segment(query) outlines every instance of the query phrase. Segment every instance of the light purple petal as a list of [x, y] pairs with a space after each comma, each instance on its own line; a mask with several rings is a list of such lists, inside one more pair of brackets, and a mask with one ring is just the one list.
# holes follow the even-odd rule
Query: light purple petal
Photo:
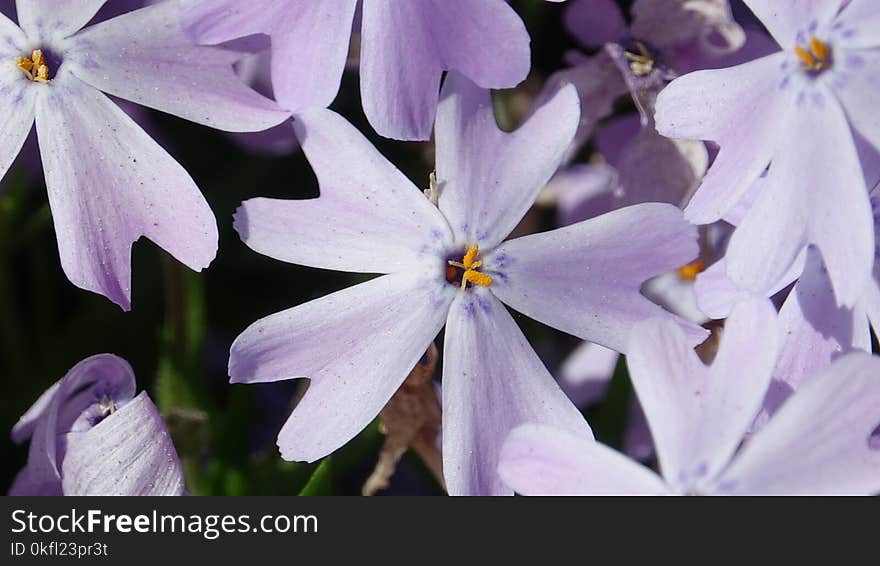
[[[33, 125], [35, 116], [36, 95], [38, 94], [37, 86], [26, 79], [22, 72], [13, 64], [5, 64], [0, 67], [0, 103], [4, 111], [0, 115], [0, 179], [2, 179], [15, 160], [24, 144]], [[5, 32], [0, 28], [0, 43]], [[0, 14], [0, 26], [4, 22]]]
[[72, 432], [67, 437], [67, 452], [62, 467], [62, 484], [65, 495], [103, 495], [173, 496], [185, 493], [182, 467], [164, 421], [146, 392], [142, 393], [86, 432]]
[[503, 446], [499, 466], [499, 473], [506, 484], [518, 493], [525, 495], [604, 495], [627, 494], [663, 494], [669, 491], [662, 479], [645, 467], [601, 444], [546, 425], [525, 425], [514, 429]]
[[256, 2], [242, 2], [238, 0], [188, 0], [182, 5], [181, 18], [184, 28], [201, 43], [216, 44], [255, 33], [265, 33], [272, 38], [272, 81], [277, 99], [284, 108], [293, 112], [299, 112], [308, 108], [328, 106], [336, 96], [347, 58], [354, 14], [357, 0], [337, 0], [333, 2], [319, 2], [296, 0], [275, 0]]
[[437, 178], [440, 185], [439, 206], [451, 224], [459, 244], [477, 244], [486, 248], [496, 245], [510, 233], [531, 206], [540, 191], [555, 172], [572, 140], [578, 124], [579, 108], [578, 97], [574, 87], [567, 86], [541, 107], [514, 133], [501, 132], [496, 123], [489, 94], [461, 76], [451, 72], [447, 77], [438, 113], [436, 134]]
[[[839, 98], [848, 117], [850, 125], [865, 138], [876, 149], [880, 150], [880, 114], [876, 97], [870, 96], [880, 88], [880, 49], [861, 49], [859, 50], [848, 50], [836, 56], [840, 58], [837, 64], [845, 68], [839, 72], [840, 79], [831, 83], [836, 94]], [[877, 5], [872, 7], [877, 12]]]
[[561, 387], [577, 407], [585, 407], [600, 401], [605, 395], [619, 359], [619, 353], [590, 342], [583, 342], [569, 356], [560, 367], [559, 382]]
[[[72, 430], [87, 430], [91, 425], [96, 399], [105, 396], [118, 406], [125, 405], [135, 394], [135, 377], [129, 364], [117, 356], [105, 354], [88, 357], [77, 364], [60, 381], [48, 389], [22, 419], [25, 429], [14, 430], [13, 435], [24, 435], [28, 428], [32, 430], [25, 483], [32, 490], [41, 492], [61, 490], [61, 467], [64, 457], [64, 442], [59, 443], [59, 436]], [[47, 401], [49, 405], [42, 410], [36, 420], [29, 420], [29, 416], [34, 417], [32, 411]], [[54, 391], [50, 398], [45, 397]]]
[[813, 375], [831, 364], [832, 360], [855, 349], [870, 351], [871, 345], [866, 313], [860, 308], [851, 309], [837, 306], [828, 275], [818, 254], [814, 250], [809, 255], [805, 270], [780, 310], [779, 321], [784, 341], [779, 360], [774, 374], [776, 378], [789, 384], [793, 389], [797, 389]]
[[864, 290], [870, 277], [874, 259], [873, 221], [865, 184], [851, 132], [840, 105], [830, 93], [817, 90], [815, 94], [823, 98], [803, 102], [784, 126], [789, 140], [776, 153], [760, 195], [732, 237], [727, 251], [728, 273], [739, 286], [760, 293], [774, 285], [783, 275], [807, 243], [814, 243], [822, 253], [839, 303], [852, 306]]
[[880, 359], [865, 353], [851, 353], [838, 360], [806, 384], [786, 402], [766, 427], [749, 440], [731, 466], [719, 480], [718, 489], [726, 492], [750, 494], [875, 494], [880, 491], [880, 451], [869, 443], [880, 422]]
[[43, 419], [48, 418], [48, 414], [62, 381], [59, 380], [43, 392], [30, 408], [22, 415], [14, 426], [11, 432], [11, 438], [16, 444], [20, 444], [31, 438], [33, 434], [38, 422]]
[[702, 325], [710, 320], [700, 309], [697, 303], [693, 281], [685, 279], [676, 270], [662, 274], [647, 281], [643, 286], [643, 294], [654, 302], [670, 312], [698, 325]]
[[87, 24], [107, 0], [16, 0], [18, 23], [31, 39], [39, 38], [43, 40], [62, 39], [69, 36]]
[[413, 140], [428, 140], [434, 120], [442, 70], [455, 70], [484, 89], [513, 87], [526, 78], [530, 68], [529, 36], [519, 16], [504, 0], [411, 0], [404, 2], [366, 0], [363, 5], [363, 16], [361, 36], [361, 91], [364, 110], [370, 122], [379, 134], [396, 139]]
[[443, 280], [431, 280], [418, 273], [404, 272], [380, 277], [264, 318], [254, 323], [235, 340], [230, 351], [229, 373], [233, 382], [256, 383], [303, 377], [310, 378], [309, 389], [279, 433], [278, 444], [284, 459], [313, 461], [327, 455], [349, 441], [375, 418], [425, 352], [443, 325], [455, 289]]
[[[484, 269], [496, 279], [491, 288], [497, 297], [516, 310], [553, 327], [624, 353], [633, 323], [652, 317], [675, 318], [640, 294], [641, 285], [649, 278], [686, 264], [698, 255], [696, 228], [682, 219], [681, 210], [667, 204], [649, 203], [620, 209], [575, 225], [506, 242], [484, 258]], [[706, 337], [705, 331], [678, 318], [693, 345]]]
[[615, 42], [625, 37], [629, 30], [616, 0], [573, 0], [566, 8], [564, 19], [566, 29], [583, 45], [587, 47], [599, 47], [609, 42]]
[[105, 295], [126, 310], [130, 308], [131, 284], [131, 244], [142, 236], [146, 236], [187, 266], [198, 271], [207, 266], [215, 257], [218, 238], [216, 221], [208, 205], [187, 172], [118, 107], [99, 92], [68, 74], [54, 78], [52, 88], [39, 98], [37, 105], [37, 132], [62, 265], [69, 279], [79, 287]]
[[703, 365], [677, 326], [668, 321], [654, 320], [641, 323], [633, 331], [627, 360], [633, 385], [647, 417], [664, 477], [681, 492], [699, 490], [727, 464], [758, 411], [770, 380], [777, 353], [776, 311], [765, 298], [739, 304], [727, 319], [720, 349], [710, 369]]
[[295, 125], [305, 153], [319, 180], [320, 197], [306, 200], [252, 199], [245, 202], [236, 214], [235, 226], [245, 243], [258, 252], [283, 261], [329, 269], [378, 273], [406, 270], [427, 259], [435, 261], [452, 242], [452, 236], [447, 223], [434, 205], [398, 170], [391, 164], [347, 121], [331, 111], [320, 109], [304, 113], [296, 118]]
[[578, 53], [571, 54], [575, 60], [572, 67], [555, 72], [547, 79], [541, 92], [535, 100], [533, 109], [540, 108], [557, 94], [559, 90], [571, 83], [577, 89], [581, 105], [580, 121], [577, 131], [564, 159], [566, 163], [571, 162], [590, 138], [598, 122], [612, 114], [615, 100], [628, 92], [618, 68], [604, 50], [591, 57], [585, 57]]
[[714, 55], [725, 54], [739, 49], [745, 42], [745, 33], [732, 16], [728, 0], [634, 0], [631, 10], [633, 20], [631, 35], [662, 51], [668, 52], [696, 41], [700, 49]]
[[842, 12], [835, 20], [835, 26], [839, 26], [844, 32], [839, 41], [848, 47], [854, 48], [858, 47], [865, 48], [876, 47], [880, 42], [880, 13], [874, 0], [850, 0]]
[[786, 112], [790, 105], [784, 97], [777, 95], [780, 71], [779, 67], [785, 55], [779, 53], [735, 67], [718, 70], [697, 71], [674, 80], [658, 95], [655, 116], [657, 129], [660, 134], [673, 138], [710, 140], [719, 143], [721, 149], [700, 188], [688, 204], [686, 215], [689, 220], [702, 224], [718, 220], [735, 205], [768, 165], [777, 146]]
[[276, 125], [290, 117], [272, 101], [259, 95], [244, 84], [234, 72], [233, 65], [242, 55], [236, 51], [196, 45], [181, 31], [176, 2], [163, 2], [92, 26], [73, 37], [64, 65], [85, 82], [107, 93], [202, 124], [227, 131], [260, 131]]
[[[8, 16], [0, 12], [0, 56], [7, 57], [15, 57], [27, 55], [26, 49], [29, 45], [29, 41], [23, 32]], [[4, 66], [3, 72], [12, 75], [14, 71], [23, 77], [15, 66]]]
[[[722, 258], [696, 277], [695, 288], [699, 308], [713, 319], [722, 319], [727, 317], [735, 304], [747, 298], [753, 294], [737, 285], [727, 274], [727, 260]], [[789, 269], [775, 284], [765, 291], [763, 295], [769, 298], [787, 287], [799, 277], [804, 270], [807, 248], [804, 248]]]
[[565, 226], [598, 216], [617, 208], [620, 194], [617, 170], [605, 164], [586, 164], [578, 163], [558, 172], [545, 187], [555, 197], [558, 225]]
[[584, 438], [593, 438], [589, 426], [550, 375], [504, 306], [487, 291], [477, 290], [469, 293], [458, 293], [449, 311], [445, 336], [442, 393], [443, 415], [442, 447], [444, 475], [449, 493], [453, 495], [491, 495], [512, 494], [498, 476], [497, 469], [501, 447], [509, 432], [518, 425], [529, 423], [552, 425]]
[[787, 48], [793, 47], [796, 42], [798, 33], [806, 30], [811, 22], [815, 21], [819, 24], [825, 24], [830, 22], [842, 4], [842, 0], [744, 0], [745, 4], [749, 7], [765, 26], [780, 46]]

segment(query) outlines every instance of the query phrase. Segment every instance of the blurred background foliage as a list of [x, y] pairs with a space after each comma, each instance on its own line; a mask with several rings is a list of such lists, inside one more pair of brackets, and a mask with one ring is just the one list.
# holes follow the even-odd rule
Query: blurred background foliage
[[[100, 352], [116, 353], [132, 363], [140, 388], [148, 391], [166, 418], [184, 465], [189, 492], [200, 495], [283, 494], [357, 494], [372, 470], [384, 438], [376, 422], [345, 447], [317, 464], [282, 462], [274, 440], [305, 384], [304, 379], [257, 385], [229, 385], [226, 371], [229, 347], [236, 336], [256, 319], [349, 286], [365, 277], [286, 264], [250, 251], [232, 228], [232, 215], [242, 201], [253, 197], [304, 198], [318, 196], [317, 181], [300, 151], [284, 157], [269, 157], [247, 152], [226, 134], [147, 110], [148, 130], [193, 176], [217, 216], [221, 242], [216, 260], [202, 273], [191, 272], [145, 239], [136, 243], [133, 250], [133, 311], [127, 314], [104, 298], [76, 288], [66, 280], [61, 267], [38, 159], [24, 153], [0, 185], [0, 370], [4, 390], [0, 398], [0, 428], [3, 434], [0, 483], [6, 490], [27, 458], [27, 446], [14, 446], [7, 433], [38, 395], [81, 359]], [[564, 5], [537, 0], [516, 0], [511, 3], [524, 19], [532, 36], [533, 66], [531, 77], [516, 90], [496, 93], [496, 109], [502, 128], [511, 129], [547, 75], [564, 66], [563, 53], [578, 47], [561, 25]], [[404, 143], [383, 139], [373, 132], [361, 111], [357, 72], [348, 71], [333, 108], [351, 121], [418, 186], [427, 189], [433, 154], [430, 143]], [[619, 364], [606, 401], [586, 413], [599, 439], [620, 447], [629, 409], [630, 391], [624, 363]], [[579, 341], [514, 313], [515, 318], [552, 372]], [[407, 453], [384, 493], [439, 494], [444, 492], [417, 457]], [[532, 220], [532, 230], [553, 229], [553, 210], [545, 210]], [[631, 2], [620, 2], [626, 13]]]

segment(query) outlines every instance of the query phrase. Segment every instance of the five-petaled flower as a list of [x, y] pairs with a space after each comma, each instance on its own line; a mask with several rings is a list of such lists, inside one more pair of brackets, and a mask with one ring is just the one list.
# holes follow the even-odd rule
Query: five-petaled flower
[[[377, 415], [445, 324], [443, 375], [443, 469], [450, 494], [509, 494], [496, 475], [498, 452], [507, 432], [524, 421], [551, 424], [581, 435], [590, 435], [589, 427], [546, 370], [503, 304], [557, 329], [624, 351], [632, 324], [654, 316], [674, 317], [639, 294], [641, 284], [651, 277], [686, 263], [697, 255], [696, 231], [673, 205], [655, 203], [628, 207], [566, 228], [505, 241], [563, 158], [579, 122], [579, 101], [574, 87], [563, 88], [513, 133], [503, 133], [496, 125], [489, 94], [458, 74], [450, 73], [443, 88], [435, 129], [439, 201], [436, 207], [345, 121], [327, 109], [303, 113], [295, 122], [304, 150], [320, 181], [320, 197], [309, 200], [256, 199], [243, 203], [235, 222], [243, 240], [256, 251], [291, 263], [356, 272], [388, 274], [260, 320], [247, 329], [232, 345], [229, 371], [234, 382], [260, 382], [303, 377], [311, 379], [308, 390], [277, 438], [283, 458], [312, 461], [330, 453], [352, 438]], [[705, 337], [700, 328], [679, 319], [693, 343]]]
[[6, 173], [35, 122], [62, 265], [69, 279], [77, 286], [104, 295], [127, 310], [130, 306], [131, 288], [130, 256], [132, 242], [145, 235], [192, 269], [201, 270], [213, 260], [217, 250], [217, 226], [212, 211], [187, 172], [102, 92], [230, 132], [263, 130], [288, 118], [274, 103], [244, 86], [231, 67], [241, 54], [229, 50], [193, 45], [181, 30], [174, 1], [137, 10], [83, 29], [105, 0], [62, 0], [53, 2], [18, 2], [20, 28], [0, 13], [0, 147], [0, 177]]

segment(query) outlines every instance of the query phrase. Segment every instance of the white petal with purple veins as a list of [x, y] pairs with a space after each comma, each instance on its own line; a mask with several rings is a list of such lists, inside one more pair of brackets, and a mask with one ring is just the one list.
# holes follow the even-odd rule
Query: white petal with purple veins
[[41, 92], [37, 105], [37, 128], [49, 199], [63, 268], [71, 282], [80, 287], [106, 296], [127, 310], [130, 306], [131, 286], [131, 244], [145, 235], [192, 269], [201, 270], [211, 262], [216, 254], [218, 237], [216, 221], [207, 203], [186, 171], [119, 108], [102, 94], [70, 74], [53, 78], [51, 88]]
[[440, 278], [431, 278], [419, 273], [404, 272], [379, 277], [259, 320], [243, 332], [231, 346], [229, 373], [233, 382], [255, 383], [302, 377], [310, 378], [309, 388], [280, 432], [278, 442], [284, 459], [312, 461], [327, 455], [349, 441], [375, 418], [425, 352], [443, 325], [455, 288]]
[[647, 279], [690, 262], [698, 253], [696, 228], [683, 220], [680, 209], [668, 204], [648, 203], [617, 210], [571, 226], [506, 242], [485, 257], [484, 270], [493, 275], [492, 292], [512, 308], [553, 327], [618, 351], [625, 351], [632, 324], [653, 317], [665, 317], [679, 320], [693, 345], [706, 337], [705, 331], [668, 313], [642, 295], [639, 289]]
[[443, 216], [405, 176], [382, 156], [356, 128], [331, 111], [322, 109], [304, 113], [296, 118], [295, 125], [304, 151], [319, 180], [320, 197], [306, 200], [251, 199], [243, 204], [236, 214], [235, 226], [245, 243], [258, 252], [283, 261], [329, 269], [378, 273], [386, 273], [407, 269], [433, 259], [440, 274], [445, 266], [440, 263], [452, 244], [451, 232]]
[[67, 450], [62, 466], [62, 484], [65, 495], [102, 495], [179, 496], [185, 493], [182, 467], [164, 421], [147, 393], [143, 392], [86, 432], [71, 432], [66, 436]]
[[243, 54], [231, 50], [195, 45], [184, 33], [179, 23], [176, 2], [163, 2], [89, 27], [71, 38], [64, 65], [85, 82], [107, 93], [205, 125], [228, 131], [260, 131], [276, 125], [290, 116], [272, 101], [259, 95], [244, 84], [234, 72], [233, 65]]
[[504, 482], [518, 493], [525, 495], [642, 495], [667, 493], [669, 489], [660, 477], [648, 469], [613, 450], [588, 438], [576, 437], [568, 432], [544, 425], [525, 425], [514, 429], [503, 446], [499, 466], [499, 472]]
[[443, 469], [449, 493], [453, 495], [495, 495], [512, 494], [512, 490], [501, 481], [497, 469], [502, 444], [511, 430], [520, 424], [533, 423], [550, 425], [587, 439], [593, 438], [589, 426], [550, 375], [504, 306], [487, 291], [477, 290], [469, 293], [458, 293], [450, 309], [445, 334], [442, 393], [443, 415]]
[[578, 127], [579, 101], [574, 87], [566, 86], [560, 90], [513, 133], [502, 132], [496, 124], [489, 92], [480, 88], [461, 75], [449, 73], [444, 86], [436, 124], [437, 179], [440, 184], [440, 208], [450, 222], [460, 244], [476, 243], [486, 248], [496, 245], [508, 236], [534, 202], [538, 194], [558, 168]]
[[880, 359], [865, 353], [851, 353], [838, 360], [804, 386], [784, 404], [767, 426], [749, 440], [733, 463], [718, 481], [718, 489], [724, 492], [748, 494], [875, 494], [880, 492], [880, 451], [869, 440], [880, 423]]

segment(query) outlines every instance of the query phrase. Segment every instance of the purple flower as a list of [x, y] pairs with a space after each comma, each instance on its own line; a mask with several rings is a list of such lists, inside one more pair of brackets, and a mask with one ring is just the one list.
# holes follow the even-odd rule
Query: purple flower
[[658, 97], [656, 119], [658, 132], [674, 138], [715, 140], [722, 149], [686, 210], [686, 217], [697, 223], [711, 223], [729, 213], [770, 165], [763, 188], [731, 239], [727, 257], [727, 272], [740, 287], [761, 294], [788, 270], [808, 243], [815, 244], [823, 255], [839, 304], [853, 306], [870, 280], [874, 251], [873, 222], [854, 137], [859, 135], [875, 147], [880, 147], [880, 122], [872, 93], [880, 72], [880, 22], [874, 1], [854, 0], [841, 10], [841, 1], [795, 1], [746, 0], [784, 51], [728, 69], [695, 72], [673, 81]]
[[[563, 88], [512, 134], [501, 132], [496, 125], [488, 93], [453, 71], [444, 84], [435, 125], [438, 207], [432, 204], [349, 124], [331, 111], [313, 109], [295, 120], [295, 127], [320, 183], [320, 198], [295, 201], [256, 199], [245, 202], [236, 217], [236, 228], [250, 248], [277, 259], [316, 267], [386, 275], [262, 319], [247, 329], [232, 345], [229, 371], [233, 382], [261, 382], [302, 377], [311, 379], [307, 392], [279, 434], [278, 442], [283, 458], [312, 461], [331, 453], [358, 433], [377, 415], [445, 325], [443, 377], [443, 459], [447, 487], [452, 494], [510, 493], [496, 477], [497, 455], [506, 432], [522, 422], [541, 422], [589, 436], [589, 427], [553, 380], [503, 305], [562, 330], [622, 351], [633, 323], [664, 312], [638, 293], [643, 280], [692, 259], [697, 253], [695, 229], [683, 221], [679, 210], [668, 204], [648, 204], [626, 208], [570, 227], [504, 242], [563, 158], [579, 121], [578, 98], [573, 87]], [[704, 337], [703, 331], [681, 321], [695, 343]]]
[[266, 129], [286, 119], [287, 114], [240, 82], [231, 66], [241, 55], [230, 51], [192, 45], [180, 29], [174, 2], [167, 2], [123, 15], [80, 30], [103, 4], [100, 0], [49, 2], [25, 2], [18, 5], [20, 28], [0, 14], [0, 93], [3, 116], [0, 134], [0, 175], [5, 174], [35, 122], [62, 265], [69, 279], [77, 286], [106, 296], [127, 310], [130, 306], [131, 284], [130, 261], [131, 243], [145, 235], [190, 268], [200, 270], [208, 265], [217, 251], [217, 226], [212, 212], [188, 173], [102, 92], [231, 132]]
[[19, 444], [30, 438], [28, 464], [18, 473], [9, 495], [183, 495], [185, 491], [181, 465], [164, 422], [147, 394], [143, 392], [136, 396], [135, 377], [129, 364], [118, 356], [102, 354], [85, 359], [72, 368], [65, 377], [46, 390], [12, 429], [12, 439]]
[[869, 443], [880, 418], [880, 360], [866, 353], [853, 353], [841, 358], [794, 394], [762, 430], [742, 441], [760, 406], [770, 380], [777, 353], [776, 313], [766, 298], [739, 304], [729, 318], [718, 354], [711, 367], [705, 367], [690, 347], [680, 329], [667, 321], [648, 321], [635, 326], [628, 356], [631, 377], [645, 412], [655, 442], [662, 476], [600, 444], [545, 425], [528, 425], [514, 430], [502, 449], [499, 474], [515, 491], [525, 494], [652, 494], [669, 493], [686, 494], [875, 493], [880, 491], [880, 452]]
[[[430, 137], [443, 70], [457, 70], [484, 88], [510, 88], [525, 80], [530, 68], [529, 37], [524, 25], [513, 9], [503, 0], [409, 0], [405, 2], [388, 2], [384, 0], [364, 0], [362, 4], [360, 72], [362, 102], [367, 118], [379, 134], [396, 139], [425, 140]], [[255, 33], [270, 35], [273, 45], [272, 78], [277, 101], [294, 114], [313, 107], [327, 107], [336, 96], [348, 54], [357, 0], [338, 0], [334, 2], [317, 2], [306, 0], [269, 0], [261, 2], [242, 2], [238, 0], [184, 0], [181, 17], [185, 27], [200, 43], [215, 44]]]

